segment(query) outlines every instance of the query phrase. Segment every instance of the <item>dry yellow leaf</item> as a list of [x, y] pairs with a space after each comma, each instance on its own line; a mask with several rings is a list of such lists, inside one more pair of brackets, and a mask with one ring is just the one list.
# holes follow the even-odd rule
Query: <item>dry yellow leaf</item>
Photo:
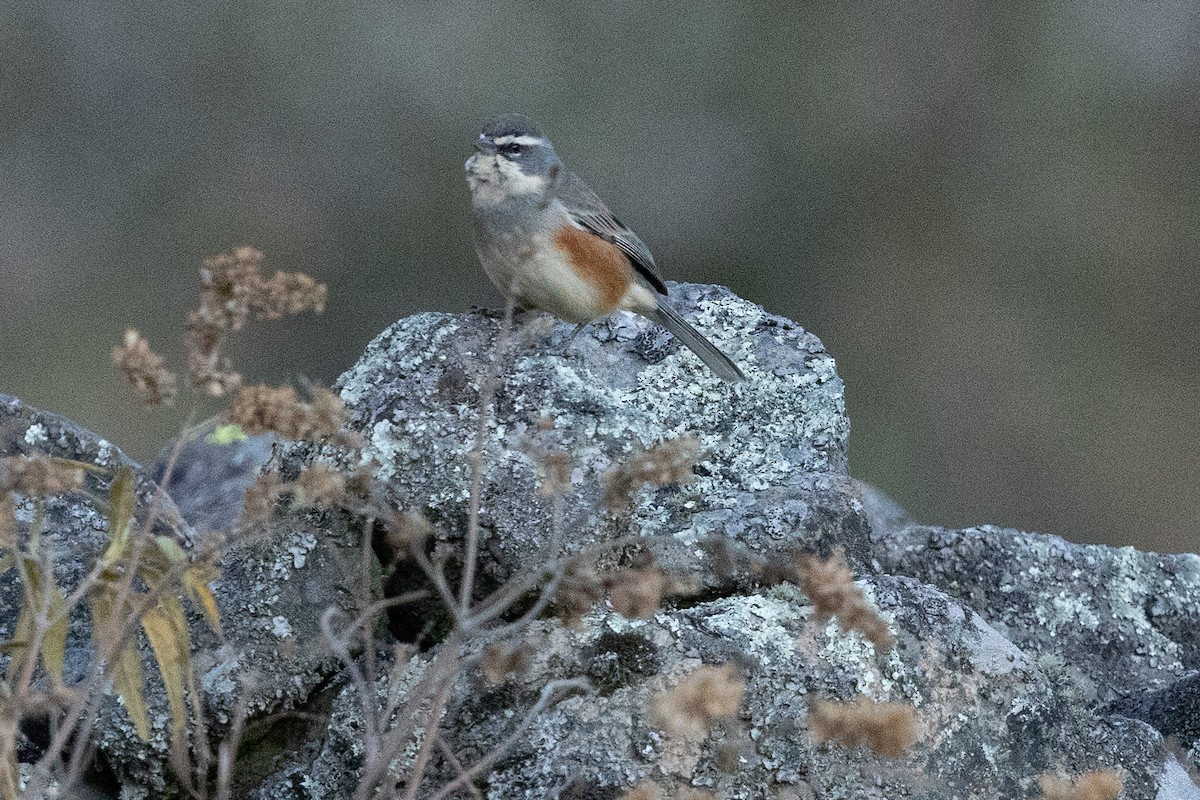
[[190, 669], [189, 640], [187, 626], [182, 606], [176, 597], [164, 596], [155, 608], [149, 609], [143, 616], [141, 622], [152, 648], [163, 679], [169, 706], [172, 737], [180, 735], [186, 723], [185, 678]]
[[136, 504], [136, 481], [133, 469], [128, 466], [122, 466], [117, 472], [110, 489], [108, 518], [110, 542], [103, 556], [104, 563], [110, 564], [120, 559], [128, 545]]
[[114, 691], [120, 696], [133, 723], [138, 736], [144, 741], [149, 741], [149, 722], [147, 705], [144, 694], [144, 677], [136, 643], [131, 639], [127, 639], [113, 659], [111, 670]]
[[194, 568], [186, 571], [184, 575], [184, 583], [190, 598], [202, 608], [206, 619], [209, 625], [216, 634], [222, 635], [219, 612], [213, 593], [208, 584], [210, 576], [208, 569]]

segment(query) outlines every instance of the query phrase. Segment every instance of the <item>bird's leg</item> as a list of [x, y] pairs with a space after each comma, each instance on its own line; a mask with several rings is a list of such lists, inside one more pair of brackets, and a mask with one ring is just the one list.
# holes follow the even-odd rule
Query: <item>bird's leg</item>
[[563, 349], [562, 353], [564, 357], [568, 354], [569, 348], [574, 339], [584, 330], [588, 323], [579, 323], [568, 337], [563, 344]]

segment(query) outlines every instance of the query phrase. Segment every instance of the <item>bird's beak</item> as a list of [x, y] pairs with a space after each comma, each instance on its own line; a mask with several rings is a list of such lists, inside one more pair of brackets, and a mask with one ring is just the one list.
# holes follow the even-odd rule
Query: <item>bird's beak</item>
[[482, 138], [475, 141], [474, 146], [477, 152], [483, 152], [486, 150], [488, 142]]

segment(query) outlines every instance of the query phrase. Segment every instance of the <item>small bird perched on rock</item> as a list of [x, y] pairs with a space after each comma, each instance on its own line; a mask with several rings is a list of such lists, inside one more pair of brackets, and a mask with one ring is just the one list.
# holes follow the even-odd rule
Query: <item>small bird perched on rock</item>
[[551, 142], [527, 116], [505, 113], [485, 125], [465, 168], [472, 199], [475, 247], [486, 274], [500, 291], [521, 307], [545, 311], [579, 325], [572, 337], [586, 324], [620, 310], [636, 312], [667, 329], [724, 381], [742, 381], [745, 376], [737, 365], [677, 313], [666, 301], [667, 289], [656, 269], [652, 254], [638, 236], [618, 220], [581, 179], [564, 167]]

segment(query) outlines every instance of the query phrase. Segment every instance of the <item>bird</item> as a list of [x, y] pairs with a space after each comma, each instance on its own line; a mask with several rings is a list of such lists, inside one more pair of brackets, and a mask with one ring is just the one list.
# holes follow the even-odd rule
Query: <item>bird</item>
[[548, 312], [577, 326], [567, 344], [588, 324], [621, 310], [637, 313], [668, 330], [725, 382], [744, 381], [745, 375], [731, 359], [691, 325], [668, 303], [668, 291], [649, 249], [633, 231], [617, 219], [601, 199], [575, 174], [567, 170], [549, 139], [532, 119], [522, 114], [505, 113], [485, 124], [464, 167], [471, 198], [475, 250], [486, 274], [501, 293], [521, 308]]

